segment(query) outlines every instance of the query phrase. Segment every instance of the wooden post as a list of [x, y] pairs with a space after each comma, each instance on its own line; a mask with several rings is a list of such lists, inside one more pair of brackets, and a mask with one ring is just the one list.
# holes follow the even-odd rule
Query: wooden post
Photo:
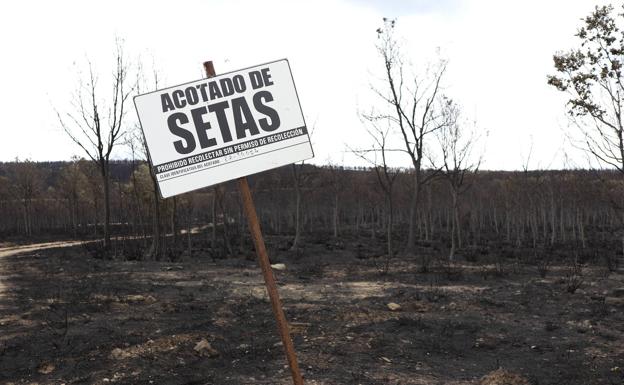
[[[244, 210], [248, 221], [248, 225], [254, 244], [259, 263], [260, 265], [271, 304], [290, 369], [294, 385], [304, 385], [300, 371], [292, 340], [290, 335], [288, 323], [283, 311], [275, 280], [264, 242], [259, 222], [246, 176], [238, 179], [240, 192]], [[204, 63], [204, 67], [207, 77], [212, 77], [216, 75], [212, 60]]]

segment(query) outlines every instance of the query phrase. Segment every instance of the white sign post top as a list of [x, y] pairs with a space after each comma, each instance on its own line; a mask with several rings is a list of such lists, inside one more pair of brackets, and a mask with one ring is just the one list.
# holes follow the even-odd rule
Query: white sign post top
[[240, 177], [311, 158], [313, 153], [288, 61], [285, 59], [136, 96], [134, 101], [149, 152], [152, 169], [156, 177], [162, 198], [168, 197]]

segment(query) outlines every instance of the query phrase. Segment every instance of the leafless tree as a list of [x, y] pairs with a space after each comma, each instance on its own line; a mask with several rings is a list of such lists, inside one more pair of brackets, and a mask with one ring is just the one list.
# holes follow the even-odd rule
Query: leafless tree
[[291, 248], [291, 250], [296, 250], [299, 246], [301, 235], [301, 191], [302, 187], [303, 167], [304, 162], [301, 162], [298, 164], [293, 163], [292, 166], [293, 184], [295, 195], [295, 234]]
[[80, 199], [83, 194], [82, 190], [86, 184], [86, 177], [80, 167], [80, 159], [77, 157], [73, 157], [70, 163], [65, 166], [61, 172], [59, 184], [59, 190], [62, 196], [66, 201], [69, 214], [71, 221], [72, 234], [75, 239], [77, 237], [78, 227], [78, 208]]
[[390, 261], [394, 257], [393, 235], [394, 213], [394, 192], [395, 182], [400, 172], [400, 168], [394, 168], [389, 165], [388, 154], [393, 151], [388, 147], [388, 137], [391, 130], [390, 123], [384, 128], [379, 126], [380, 121], [378, 118], [370, 115], [361, 115], [364, 119], [367, 132], [373, 143], [370, 148], [355, 150], [351, 149], [352, 152], [370, 164], [374, 170], [379, 184], [384, 194], [386, 206], [387, 220], [387, 254], [383, 270], [384, 273], [388, 273]]
[[[293, 184], [295, 195], [295, 219], [294, 223], [295, 229], [295, 234], [291, 248], [291, 250], [295, 250], [299, 247], [301, 236], [301, 216], [302, 194], [302, 187], [307, 181], [309, 175], [304, 172], [305, 161], [291, 164], [293, 179]], [[312, 136], [316, 126], [314, 123], [308, 135]]]
[[326, 169], [328, 173], [328, 187], [332, 194], [332, 212], [331, 219], [334, 238], [338, 238], [339, 234], [340, 210], [340, 197], [344, 189], [344, 188], [348, 174], [344, 172], [344, 168], [335, 164], [330, 160]]
[[219, 211], [219, 215], [217, 216], [217, 220], [221, 216], [222, 220], [224, 247], [224, 252], [228, 255], [233, 255], [234, 251], [230, 237], [230, 219], [227, 208], [228, 187], [228, 183], [222, 183], [217, 185], [213, 186], [213, 191]]
[[470, 188], [471, 184], [466, 182], [466, 175], [476, 173], [481, 163], [481, 158], [473, 159], [473, 153], [478, 137], [474, 125], [470, 126], [470, 122], [461, 118], [461, 112], [459, 106], [450, 99], [445, 99], [443, 111], [446, 123], [437, 133], [443, 162], [443, 175], [448, 184], [451, 197], [451, 246], [449, 254], [449, 261], [453, 261], [456, 249], [462, 247], [461, 228], [459, 206], [461, 196]]
[[33, 207], [35, 198], [38, 197], [42, 189], [42, 184], [40, 171], [32, 160], [27, 159], [21, 162], [17, 159], [13, 169], [12, 182], [13, 180], [12, 188], [14, 197], [20, 202], [22, 210], [22, 215], [24, 227], [24, 234], [29, 237], [33, 235]]
[[195, 200], [193, 194], [185, 194], [180, 197], [180, 204], [184, 222], [186, 226], [187, 244], [188, 256], [192, 258], [192, 251], [193, 247], [192, 238], [194, 219], [195, 208]]
[[115, 62], [113, 70], [111, 86], [111, 100], [107, 104], [100, 96], [98, 85], [98, 78], [90, 61], [88, 63], [88, 75], [86, 79], [81, 77], [72, 101], [73, 110], [65, 113], [57, 112], [60, 125], [73, 142], [80, 147], [92, 162], [98, 166], [104, 189], [104, 207], [105, 211], [104, 226], [104, 245], [106, 249], [110, 249], [110, 225], [111, 219], [110, 196], [110, 158], [115, 146], [120, 143], [125, 133], [126, 104], [135, 88], [135, 84], [129, 84], [128, 72], [129, 68], [123, 48], [123, 42], [118, 38], [116, 42]]
[[[158, 184], [155, 174], [150, 169], [150, 189], [152, 197], [152, 241], [145, 257], [149, 259], [159, 259], [162, 255], [163, 249], [161, 240], [162, 236], [161, 232], [161, 205]], [[149, 153], [145, 139], [138, 124], [136, 124], [127, 139], [126, 143], [131, 150], [132, 155], [138, 154], [141, 158], [149, 161]], [[157, 90], [159, 87], [160, 76], [157, 70], [153, 68], [152, 77], [149, 81], [145, 75], [142, 66], [139, 64], [136, 83], [137, 93], [141, 93], [145, 89]]]
[[413, 191], [410, 202], [407, 252], [413, 252], [415, 245], [415, 232], [417, 212], [422, 188], [436, 173], [423, 174], [423, 165], [425, 158], [426, 141], [430, 135], [444, 126], [444, 117], [438, 107], [442, 80], [446, 71], [447, 64], [446, 60], [441, 60], [435, 65], [430, 68], [424, 76], [407, 75], [401, 47], [394, 35], [395, 20], [384, 18], [382, 27], [377, 30], [378, 38], [377, 49], [384, 65], [384, 87], [373, 87], [376, 94], [388, 106], [388, 112], [382, 112], [370, 117], [385, 120], [389, 120], [399, 131], [403, 144], [403, 149], [409, 156], [413, 169]]

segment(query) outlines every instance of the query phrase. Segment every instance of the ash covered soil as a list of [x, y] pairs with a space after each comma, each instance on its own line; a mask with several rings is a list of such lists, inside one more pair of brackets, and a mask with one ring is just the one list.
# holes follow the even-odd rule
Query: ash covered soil
[[[383, 260], [360, 250], [382, 249], [376, 245], [347, 245], [329, 242], [308, 244], [302, 252], [293, 253], [275, 248], [269, 252], [287, 268], [275, 273], [306, 384], [481, 384], [487, 374], [501, 367], [522, 377], [530, 384], [624, 384], [624, 274], [595, 266], [583, 267], [581, 287], [573, 293], [568, 292], [569, 274], [566, 266], [553, 265], [543, 279], [534, 265], [507, 259], [504, 264], [460, 261], [452, 266], [434, 262], [425, 273], [419, 258], [397, 257], [391, 261], [389, 274], [380, 274]], [[292, 384], [258, 265], [250, 255], [215, 261], [202, 257], [174, 262], [145, 262], [93, 259], [82, 246], [7, 248], [0, 250], [0, 384]], [[269, 245], [281, 242], [270, 237]]]

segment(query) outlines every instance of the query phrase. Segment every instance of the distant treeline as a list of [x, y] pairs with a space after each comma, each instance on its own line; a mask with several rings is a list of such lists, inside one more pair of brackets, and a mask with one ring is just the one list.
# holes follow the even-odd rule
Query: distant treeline
[[[617, 172], [589, 170], [532, 171], [480, 171], [466, 175], [465, 189], [458, 204], [459, 248], [501, 242], [520, 247], [541, 247], [573, 242], [580, 248], [599, 242], [620, 245], [624, 202], [624, 180]], [[388, 225], [389, 209], [375, 169], [333, 166], [295, 165], [264, 172], [250, 178], [253, 193], [265, 233], [295, 236], [298, 217], [301, 235], [325, 233], [329, 236], [354, 235], [375, 237], [383, 235]], [[18, 162], [0, 163], [0, 234], [4, 236], [37, 236], [54, 234], [72, 237], [98, 237], [103, 219], [103, 186], [95, 164], [84, 159], [70, 162]], [[174, 198], [154, 202], [153, 184], [147, 164], [141, 161], [116, 161], [111, 163], [111, 219], [113, 235], [150, 237], [154, 234], [163, 238], [168, 234], [177, 237], [185, 228], [206, 232], [207, 240], [222, 244], [224, 253], [230, 253], [246, 230], [236, 185], [230, 184], [206, 188]], [[420, 240], [446, 242], [449, 238], [453, 213], [452, 195], [446, 179], [433, 177], [428, 184], [422, 186], [420, 206], [417, 210], [416, 224]], [[411, 170], [398, 170], [393, 196], [393, 218], [396, 240], [405, 240], [409, 218], [410, 200], [414, 186]]]

